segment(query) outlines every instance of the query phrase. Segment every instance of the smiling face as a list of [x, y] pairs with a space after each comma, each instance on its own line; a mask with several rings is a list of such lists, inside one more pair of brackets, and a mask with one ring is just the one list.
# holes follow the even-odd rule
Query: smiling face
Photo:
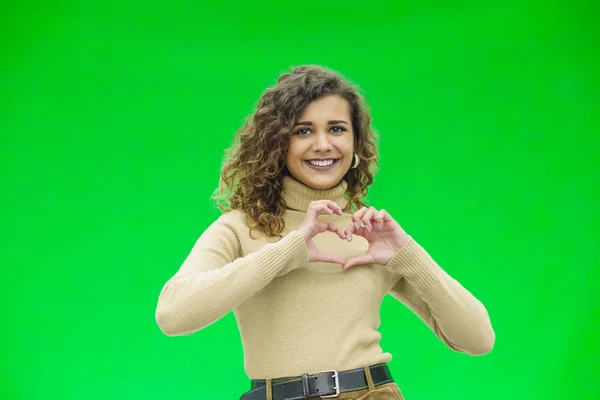
[[354, 136], [352, 129], [350, 107], [347, 101], [339, 96], [329, 95], [314, 100], [308, 104], [296, 123], [293, 130], [285, 160], [288, 170], [295, 179], [314, 189], [328, 189], [338, 185], [353, 163]]

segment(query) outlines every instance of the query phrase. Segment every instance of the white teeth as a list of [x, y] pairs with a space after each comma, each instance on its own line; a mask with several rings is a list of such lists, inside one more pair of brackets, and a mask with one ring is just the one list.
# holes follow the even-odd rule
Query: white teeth
[[317, 166], [325, 167], [333, 164], [334, 162], [334, 160], [327, 160], [323, 161], [307, 161], [311, 164]]

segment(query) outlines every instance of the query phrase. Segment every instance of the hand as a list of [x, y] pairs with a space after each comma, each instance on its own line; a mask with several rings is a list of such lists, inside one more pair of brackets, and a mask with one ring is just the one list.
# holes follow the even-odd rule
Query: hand
[[384, 210], [377, 211], [374, 207], [365, 207], [357, 211], [352, 218], [353, 222], [344, 232], [351, 241], [353, 233], [363, 237], [368, 241], [369, 246], [366, 254], [352, 257], [347, 260], [342, 266], [344, 270], [357, 265], [377, 263], [375, 264], [386, 265], [397, 252], [401, 248], [405, 245], [408, 240], [408, 236], [398, 223]]
[[346, 261], [341, 256], [329, 253], [322, 252], [318, 250], [312, 239], [318, 234], [326, 231], [335, 232], [341, 239], [346, 240], [348, 238], [342, 230], [331, 223], [317, 223], [317, 217], [322, 214], [333, 215], [333, 214], [342, 215], [343, 213], [341, 209], [335, 202], [327, 200], [322, 200], [318, 201], [313, 201], [310, 203], [304, 220], [297, 230], [306, 241], [308, 253], [309, 262], [313, 262], [317, 261], [341, 264], [342, 266]]

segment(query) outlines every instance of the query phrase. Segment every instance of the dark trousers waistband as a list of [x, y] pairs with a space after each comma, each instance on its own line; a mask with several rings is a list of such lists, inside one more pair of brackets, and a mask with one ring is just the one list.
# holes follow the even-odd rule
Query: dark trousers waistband
[[[321, 371], [315, 374], [303, 374], [298, 376], [275, 378], [271, 379], [272, 400], [308, 399], [312, 397], [335, 398], [341, 393], [367, 389], [369, 387], [364, 367], [343, 371], [329, 370]], [[374, 386], [379, 386], [393, 381], [389, 365], [385, 364], [376, 364], [368, 367]], [[267, 400], [267, 379], [251, 380], [251, 389], [242, 395], [240, 400]]]

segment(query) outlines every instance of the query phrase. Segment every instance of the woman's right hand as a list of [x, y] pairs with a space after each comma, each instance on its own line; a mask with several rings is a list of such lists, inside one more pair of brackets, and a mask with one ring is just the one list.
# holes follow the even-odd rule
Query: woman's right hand
[[347, 240], [347, 237], [343, 230], [337, 227], [332, 223], [318, 223], [317, 219], [320, 214], [334, 215], [332, 214], [343, 215], [341, 208], [335, 202], [328, 200], [318, 200], [310, 203], [304, 220], [297, 230], [306, 241], [308, 253], [309, 262], [322, 262], [335, 263], [345, 265], [345, 259], [338, 255], [319, 251], [314, 243], [312, 239], [318, 234], [326, 231], [335, 232], [342, 240]]

